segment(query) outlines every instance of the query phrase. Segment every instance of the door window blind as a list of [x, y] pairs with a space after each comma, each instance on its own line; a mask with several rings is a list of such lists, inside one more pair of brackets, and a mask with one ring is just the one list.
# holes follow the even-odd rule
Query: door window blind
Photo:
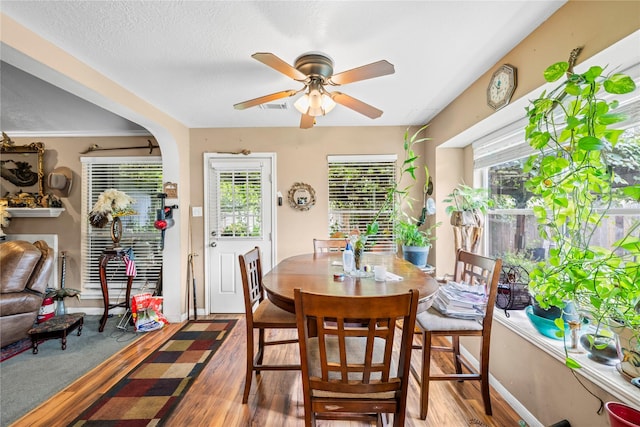
[[236, 166], [228, 163], [219, 165], [212, 162], [211, 166], [214, 172], [211, 176], [211, 181], [209, 187], [211, 192], [209, 195], [215, 208], [211, 212], [210, 222], [213, 226], [211, 233], [220, 238], [254, 238], [263, 236], [262, 217], [262, 202], [263, 198], [262, 189], [262, 178], [263, 172], [262, 164]]
[[[82, 164], [82, 265], [83, 297], [101, 296], [99, 273], [99, 259], [104, 250], [113, 244], [110, 234], [110, 223], [104, 228], [91, 227], [88, 216], [99, 195], [104, 191], [112, 188], [124, 192], [136, 201], [131, 207], [137, 213], [122, 217], [123, 233], [120, 245], [123, 249], [133, 248], [137, 272], [133, 282], [133, 289], [154, 288], [161, 275], [163, 256], [160, 247], [161, 234], [153, 225], [156, 218], [157, 210], [161, 209], [162, 199], [158, 196], [162, 191], [162, 160], [158, 157], [106, 157], [102, 158], [81, 158]], [[111, 261], [107, 269], [107, 277], [112, 297], [117, 298], [123, 297], [127, 279], [124, 262]], [[112, 289], [122, 289], [121, 296]]]

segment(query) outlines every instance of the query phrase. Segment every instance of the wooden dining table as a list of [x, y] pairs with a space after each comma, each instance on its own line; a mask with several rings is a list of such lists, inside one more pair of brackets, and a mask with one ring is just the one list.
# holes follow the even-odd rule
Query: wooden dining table
[[[294, 301], [294, 289], [299, 288], [305, 291], [320, 294], [340, 296], [380, 296], [405, 293], [412, 289], [417, 289], [419, 293], [419, 300], [418, 313], [430, 307], [433, 298], [439, 286], [436, 280], [416, 266], [392, 253], [365, 253], [363, 263], [371, 269], [377, 265], [384, 265], [389, 273], [402, 277], [402, 280], [394, 280], [378, 281], [374, 279], [373, 271], [364, 273], [364, 277], [356, 277], [343, 272], [341, 253], [337, 252], [298, 255], [284, 259], [263, 277], [263, 286], [269, 299], [277, 306], [290, 312], [295, 312]], [[344, 274], [342, 278], [334, 276]]]

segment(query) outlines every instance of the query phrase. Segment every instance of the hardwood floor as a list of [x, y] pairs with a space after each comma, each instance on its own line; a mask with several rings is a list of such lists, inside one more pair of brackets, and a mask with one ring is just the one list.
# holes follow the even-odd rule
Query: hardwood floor
[[[210, 427], [261, 426], [303, 426], [303, 399], [299, 372], [265, 372], [253, 382], [248, 404], [242, 405], [242, 392], [245, 372], [245, 324], [243, 315], [211, 315], [206, 318], [236, 318], [240, 320], [230, 335], [199, 376], [168, 420], [166, 426], [206, 426]], [[171, 324], [161, 330], [152, 332], [138, 340], [17, 421], [12, 426], [58, 426], [67, 425], [86, 408], [182, 326], [178, 324]], [[470, 426], [474, 427], [493, 426], [518, 426], [519, 417], [492, 388], [493, 417], [485, 417], [478, 382], [436, 382], [431, 385], [430, 408], [426, 422], [419, 419], [419, 385], [413, 378], [410, 383], [407, 410], [407, 426]], [[280, 351], [274, 348], [265, 357], [279, 362], [298, 363], [297, 347], [293, 345]], [[353, 422], [319, 421], [317, 426], [362, 426], [367, 424]], [[439, 356], [433, 359], [437, 367], [452, 366], [448, 358]], [[420, 351], [414, 351], [413, 362], [415, 367], [419, 368]], [[296, 332], [281, 332], [287, 334]]]

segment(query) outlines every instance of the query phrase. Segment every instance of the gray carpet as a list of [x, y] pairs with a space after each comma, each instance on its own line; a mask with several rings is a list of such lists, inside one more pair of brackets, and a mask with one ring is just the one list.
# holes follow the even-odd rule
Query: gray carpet
[[60, 339], [49, 339], [38, 346], [38, 354], [32, 354], [31, 349], [0, 363], [0, 427], [8, 426], [31, 410], [69, 385], [81, 376], [139, 337], [130, 325], [126, 330], [116, 328], [121, 318], [117, 316], [108, 319], [103, 333], [98, 332], [100, 316], [86, 316], [82, 333], [79, 337], [74, 330], [67, 338], [67, 348], [62, 352]]

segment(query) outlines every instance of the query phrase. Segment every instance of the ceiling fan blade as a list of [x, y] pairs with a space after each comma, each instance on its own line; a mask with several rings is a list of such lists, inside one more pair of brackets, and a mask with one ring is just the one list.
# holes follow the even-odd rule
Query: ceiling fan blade
[[286, 75], [295, 80], [303, 81], [308, 77], [298, 70], [275, 55], [271, 53], [263, 53], [259, 52], [253, 54], [252, 57], [253, 58], [274, 69]]
[[303, 129], [308, 129], [313, 127], [315, 123], [315, 117], [307, 114], [303, 114], [301, 115], [300, 128]]
[[267, 95], [261, 97], [235, 104], [234, 105], [235, 109], [241, 110], [255, 106], [273, 101], [287, 97], [290, 97], [298, 93], [300, 91], [292, 90], [283, 91]]
[[339, 92], [333, 92], [329, 94], [333, 100], [337, 103], [349, 108], [370, 118], [374, 119], [380, 117], [383, 113], [383, 111], [376, 108], [357, 99], [343, 93]]
[[341, 85], [391, 74], [395, 72], [394, 65], [385, 60], [372, 63], [333, 75], [330, 79], [331, 83], [337, 85]]

